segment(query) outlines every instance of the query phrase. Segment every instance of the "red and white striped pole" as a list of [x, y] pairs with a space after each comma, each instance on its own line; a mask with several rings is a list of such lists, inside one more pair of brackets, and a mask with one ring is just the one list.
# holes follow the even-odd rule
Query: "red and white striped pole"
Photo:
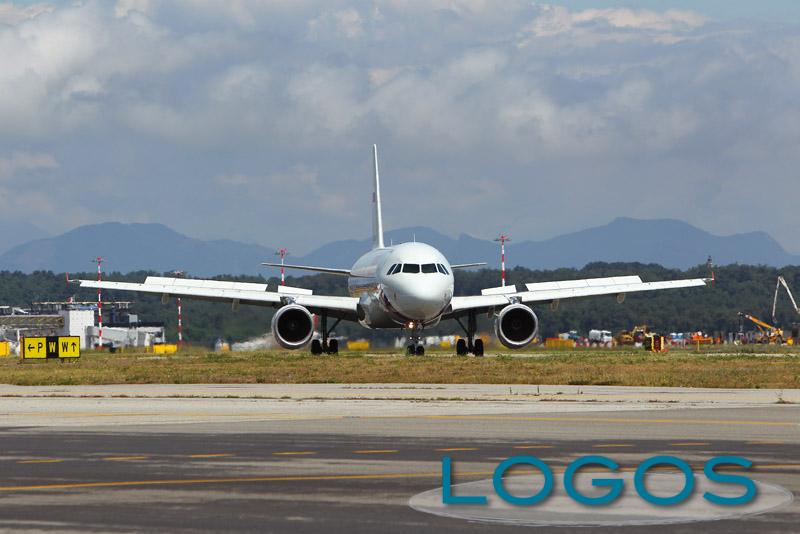
[[177, 326], [178, 340], [178, 344], [181, 345], [183, 344], [182, 325], [182, 308], [181, 299], [179, 296], [177, 299], [178, 321]]
[[281, 276], [281, 285], [285, 285], [285, 278], [284, 261], [285, 257], [288, 253], [287, 249], [282, 248], [276, 251], [275, 255], [279, 255], [281, 260], [281, 266], [280, 270]]
[[505, 254], [505, 242], [512, 240], [508, 235], [502, 234], [493, 241], [500, 242], [501, 246], [501, 283], [502, 287], [505, 287], [506, 283]]
[[[101, 350], [103, 347], [103, 329], [102, 306], [102, 291], [99, 286], [97, 291], [98, 313], [98, 343]], [[103, 258], [99, 256], [90, 261], [97, 263], [97, 278], [99, 284], [102, 280], [102, 268]]]
[[[182, 321], [182, 302], [181, 297], [176, 297], [177, 309], [177, 330], [178, 344], [179, 346], [183, 344]], [[176, 277], [180, 277], [181, 278], [185, 275], [184, 271], [176, 270], [171, 273]]]

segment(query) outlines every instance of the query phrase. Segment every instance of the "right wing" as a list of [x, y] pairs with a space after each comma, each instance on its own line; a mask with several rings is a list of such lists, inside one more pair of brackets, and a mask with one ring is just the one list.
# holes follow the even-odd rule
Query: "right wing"
[[161, 295], [163, 303], [172, 297], [191, 298], [195, 299], [231, 303], [234, 308], [242, 304], [278, 307], [290, 303], [295, 303], [307, 308], [313, 313], [326, 312], [329, 316], [350, 320], [357, 320], [356, 306], [358, 302], [357, 298], [341, 296], [314, 295], [311, 290], [278, 285], [278, 291], [267, 291], [267, 284], [148, 276], [144, 283], [136, 283], [88, 280], [74, 280], [80, 287], [127, 291]]

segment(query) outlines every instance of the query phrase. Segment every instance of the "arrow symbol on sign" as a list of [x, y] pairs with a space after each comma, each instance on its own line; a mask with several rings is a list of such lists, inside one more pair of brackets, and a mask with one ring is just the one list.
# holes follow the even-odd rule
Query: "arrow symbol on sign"
[[72, 345], [72, 350], [75, 351], [76, 349], [76, 342], [72, 342], [71, 347]]
[[27, 346], [27, 350], [29, 351], [33, 350], [34, 346], [32, 344], [28, 344]]

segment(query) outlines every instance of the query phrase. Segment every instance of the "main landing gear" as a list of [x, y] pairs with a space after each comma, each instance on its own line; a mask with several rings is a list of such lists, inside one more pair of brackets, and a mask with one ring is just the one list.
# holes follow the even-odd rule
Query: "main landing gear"
[[330, 329], [327, 328], [327, 313], [323, 312], [321, 315], [321, 333], [322, 339], [312, 339], [310, 350], [313, 355], [318, 355], [324, 353], [334, 355], [338, 353], [338, 339], [329, 339], [330, 335], [341, 320], [340, 318], [336, 320]]
[[482, 338], [475, 339], [475, 335], [477, 330], [477, 323], [476, 316], [474, 311], [468, 311], [467, 324], [466, 327], [458, 317], [455, 318], [458, 323], [464, 331], [466, 335], [466, 339], [462, 338], [458, 338], [456, 345], [456, 353], [460, 356], [465, 356], [470, 353], [481, 358], [484, 354], [484, 344]]

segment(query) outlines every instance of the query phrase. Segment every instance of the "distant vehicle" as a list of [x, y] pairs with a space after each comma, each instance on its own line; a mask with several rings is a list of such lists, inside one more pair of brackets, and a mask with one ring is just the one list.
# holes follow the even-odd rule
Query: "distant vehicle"
[[600, 330], [594, 329], [589, 331], [589, 335], [588, 338], [591, 346], [602, 346], [611, 347], [613, 343], [614, 339], [611, 331], [605, 330]]
[[746, 319], [755, 324], [758, 330], [754, 339], [754, 343], [769, 344], [783, 344], [784, 340], [784, 331], [780, 328], [765, 322], [749, 314], [740, 313], [739, 314], [740, 318]]
[[[614, 294], [621, 303], [625, 294], [633, 292], [704, 286], [711, 280], [701, 278], [644, 283], [637, 275], [577, 280], [531, 283], [521, 292], [513, 285], [483, 289], [479, 295], [454, 296], [454, 270], [479, 266], [485, 263], [450, 264], [443, 254], [432, 246], [416, 242], [388, 246], [384, 245], [377, 149], [373, 144], [373, 177], [372, 204], [373, 238], [372, 249], [358, 259], [350, 269], [319, 267], [266, 262], [261, 265], [338, 275], [346, 278], [350, 296], [314, 295], [311, 290], [280, 285], [276, 291], [268, 291], [266, 284], [245, 283], [179, 278], [148, 277], [144, 283], [80, 280], [81, 287], [133, 291], [161, 295], [164, 304], [172, 297], [193, 298], [230, 303], [234, 311], [242, 304], [277, 307], [271, 323], [274, 338], [282, 347], [292, 350], [310, 346], [312, 354], [338, 353], [339, 342], [330, 335], [340, 320], [353, 321], [372, 329], [401, 329], [408, 332], [407, 354], [423, 355], [425, 348], [420, 342], [425, 329], [436, 327], [443, 320], [453, 319], [463, 329], [465, 336], [456, 342], [457, 355], [484, 355], [484, 341], [476, 337], [479, 314], [494, 316], [495, 332], [502, 344], [511, 349], [524, 348], [537, 337], [539, 320], [529, 305], [555, 303], [563, 299]], [[314, 339], [315, 322], [312, 314], [319, 314], [321, 339]], [[454, 193], [453, 202], [459, 203], [458, 184], [452, 183], [450, 190]], [[312, 218], [317, 207], [310, 202], [305, 216]], [[430, 195], [431, 190], [423, 187], [414, 193], [421, 196]], [[481, 216], [478, 208], [472, 216]]]
[[617, 333], [615, 339], [618, 345], [640, 345], [644, 343], [646, 334], [650, 333], [649, 327], [646, 325], [637, 325], [631, 330], [623, 330]]
[[695, 345], [699, 343], [700, 344], [714, 344], [714, 338], [706, 334], [701, 331], [698, 331], [691, 334], [690, 339], [691, 344]]

